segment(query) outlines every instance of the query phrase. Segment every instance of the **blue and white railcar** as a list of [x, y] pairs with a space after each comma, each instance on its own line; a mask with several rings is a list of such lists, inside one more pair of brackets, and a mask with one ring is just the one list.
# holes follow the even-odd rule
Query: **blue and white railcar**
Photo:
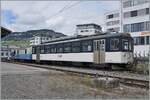
[[126, 33], [122, 33], [110, 34], [106, 33], [108, 34], [99, 35], [83, 36], [69, 37], [52, 40], [46, 43], [40, 45], [34, 46], [33, 45], [32, 52], [32, 59], [36, 61], [47, 61], [74, 62], [79, 62], [97, 64], [128, 64], [133, 62], [133, 40], [130, 35]]
[[32, 61], [32, 47], [27, 47], [29, 48], [21, 48], [17, 49], [17, 52], [15, 56], [14, 57], [15, 60], [19, 60], [28, 61]]

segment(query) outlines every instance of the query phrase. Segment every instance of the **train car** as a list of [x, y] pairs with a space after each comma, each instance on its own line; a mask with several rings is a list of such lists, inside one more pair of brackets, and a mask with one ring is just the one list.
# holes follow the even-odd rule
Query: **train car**
[[32, 61], [32, 47], [27, 47], [29, 48], [21, 48], [17, 49], [17, 52], [14, 56], [14, 60], [21, 61]]
[[77, 62], [93, 64], [97, 65], [106, 64], [110, 64], [108, 65], [115, 64], [122, 64], [126, 65], [132, 63], [133, 61], [133, 40], [131, 36], [127, 33], [118, 33], [114, 34], [106, 33], [106, 34], [86, 36], [82, 36], [70, 37], [63, 38], [52, 40], [46, 43], [40, 44], [42, 45], [33, 46], [32, 49], [32, 60], [39, 62], [45, 61], [50, 62], [54, 61], [59, 62]]

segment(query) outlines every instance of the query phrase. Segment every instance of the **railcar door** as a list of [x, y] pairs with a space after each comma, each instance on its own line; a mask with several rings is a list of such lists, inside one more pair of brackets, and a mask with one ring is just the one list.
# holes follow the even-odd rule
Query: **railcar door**
[[36, 49], [36, 62], [39, 63], [40, 61], [40, 46], [37, 46]]
[[94, 40], [94, 63], [98, 64], [105, 63], [105, 39], [102, 39], [98, 40]]

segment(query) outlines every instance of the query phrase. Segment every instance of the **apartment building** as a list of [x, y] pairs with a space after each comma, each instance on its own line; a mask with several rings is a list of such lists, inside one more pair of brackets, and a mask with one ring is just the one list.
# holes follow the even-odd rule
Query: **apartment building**
[[[118, 19], [120, 19], [120, 22], [118, 26], [120, 26], [120, 32], [125, 32], [130, 33], [133, 38], [134, 38], [134, 56], [137, 57], [148, 57], [149, 55], [150, 49], [149, 51], [150, 37], [150, 10], [149, 12], [150, 4], [149, 0], [121, 0], [120, 5], [120, 10], [118, 11], [119, 15]], [[105, 29], [109, 29], [108, 25], [107, 28]], [[110, 26], [113, 28], [113, 27], [115, 28], [114, 26]], [[110, 14], [108, 16], [107, 14], [106, 19]], [[106, 22], [109, 22], [107, 19]]]
[[99, 34], [103, 31], [102, 30], [101, 26], [98, 25], [93, 23], [88, 23], [90, 24], [82, 24], [76, 25], [76, 34], [79, 35], [88, 35]]
[[44, 42], [46, 42], [52, 39], [51, 37], [41, 36], [34, 36], [34, 37], [30, 39], [30, 45], [38, 45]]

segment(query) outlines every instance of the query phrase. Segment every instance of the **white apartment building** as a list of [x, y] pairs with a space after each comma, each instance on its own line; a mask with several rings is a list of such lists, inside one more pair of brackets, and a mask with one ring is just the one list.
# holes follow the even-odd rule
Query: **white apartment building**
[[34, 36], [34, 37], [30, 39], [30, 45], [38, 45], [44, 42], [46, 42], [52, 39], [51, 37], [38, 36]]
[[88, 24], [82, 24], [76, 25], [76, 34], [79, 35], [87, 35], [100, 34], [102, 31], [101, 25], [100, 27], [99, 25], [92, 23]]
[[121, 31], [120, 28], [121, 27], [120, 20], [120, 15], [119, 10], [115, 10], [117, 11], [113, 11], [105, 13], [105, 27], [106, 31], [111, 32], [120, 32]]
[[[150, 37], [150, 10], [149, 12], [150, 4], [149, 0], [121, 0], [120, 10], [118, 11], [120, 16], [120, 32], [126, 32], [131, 34], [131, 35], [134, 39], [134, 56], [137, 57], [148, 57], [150, 50], [149, 51]], [[108, 26], [106, 26], [107, 28], [105, 29], [108, 29]], [[108, 15], [106, 16], [105, 14], [106, 18]], [[114, 27], [112, 26], [111, 26], [112, 28]], [[107, 22], [109, 22], [108, 20]]]

